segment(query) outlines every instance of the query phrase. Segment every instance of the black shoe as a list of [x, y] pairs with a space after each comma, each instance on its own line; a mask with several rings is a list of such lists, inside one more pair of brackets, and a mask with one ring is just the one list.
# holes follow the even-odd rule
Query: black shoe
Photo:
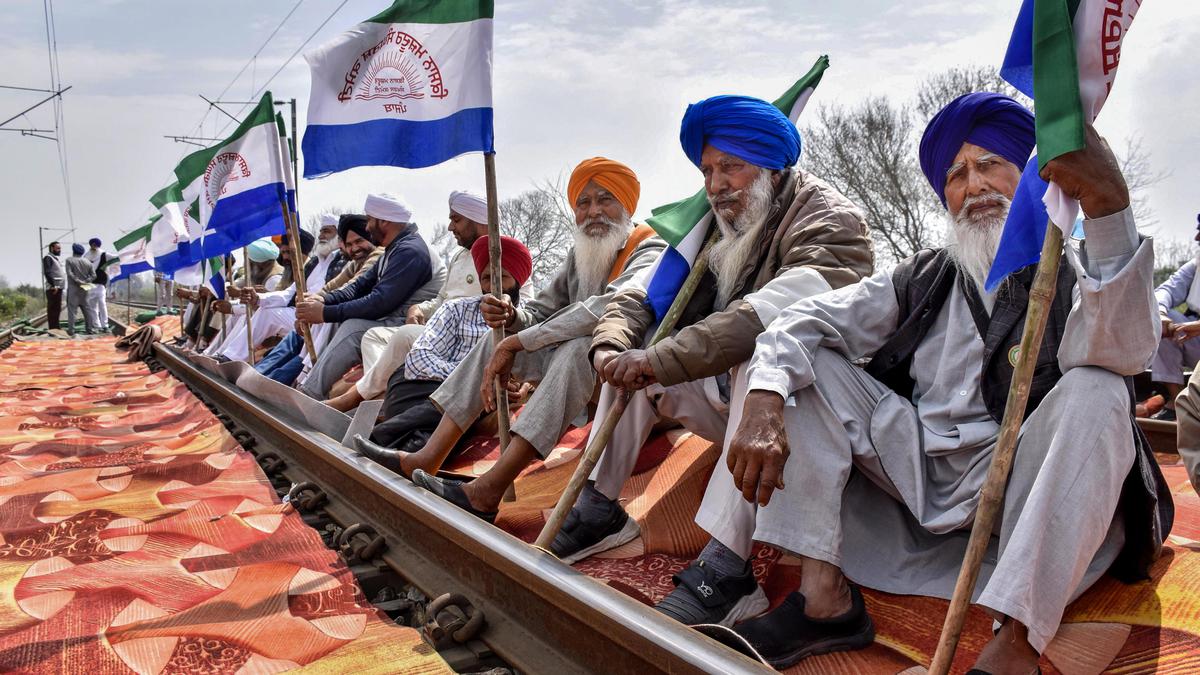
[[749, 564], [742, 574], [734, 576], [720, 576], [703, 561], [696, 561], [671, 579], [676, 588], [655, 606], [656, 610], [685, 625], [714, 624], [728, 626], [766, 611], [769, 603], [764, 593], [757, 583]]
[[805, 597], [798, 592], [791, 593], [779, 607], [764, 615], [737, 625], [734, 630], [748, 641], [759, 654], [772, 666], [778, 669], [787, 668], [809, 656], [838, 651], [861, 649], [871, 645], [874, 639], [874, 628], [858, 587], [850, 586], [852, 608], [843, 615], [827, 619], [815, 619], [804, 615]]
[[386, 468], [398, 474], [404, 476], [401, 466], [400, 459], [403, 453], [378, 445], [359, 434], [355, 434], [353, 438], [354, 447], [359, 453]]
[[467, 512], [493, 525], [499, 511], [486, 512], [475, 509], [470, 503], [462, 488], [463, 481], [448, 479], [444, 479], [431, 475], [420, 469], [416, 469], [411, 477], [414, 484], [457, 506]]
[[638, 537], [641, 532], [636, 522], [617, 504], [613, 501], [611, 510], [607, 516], [597, 521], [586, 521], [581, 517], [578, 507], [572, 508], [562, 528], [551, 544], [550, 551], [566, 564], [572, 564], [597, 553], [618, 547]]
[[1177, 417], [1176, 410], [1173, 408], [1164, 407], [1148, 419], [1163, 421], [1177, 421]]

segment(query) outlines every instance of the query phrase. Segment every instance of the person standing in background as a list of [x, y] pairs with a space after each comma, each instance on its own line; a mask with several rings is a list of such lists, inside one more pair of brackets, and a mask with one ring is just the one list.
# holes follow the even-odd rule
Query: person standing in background
[[67, 282], [67, 309], [68, 325], [66, 330], [69, 335], [74, 336], [75, 332], [76, 309], [80, 310], [83, 314], [85, 319], [85, 334], [92, 334], [95, 328], [93, 315], [88, 309], [86, 302], [87, 293], [93, 285], [95, 271], [90, 262], [83, 256], [85, 249], [81, 244], [75, 243], [72, 247], [73, 255], [65, 263]]
[[49, 244], [47, 254], [43, 256], [42, 265], [45, 282], [46, 306], [48, 328], [53, 329], [60, 329], [60, 319], [64, 289], [66, 285], [66, 273], [61, 257], [61, 245], [57, 241]]
[[91, 313], [93, 325], [96, 331], [103, 332], [107, 331], [108, 319], [106, 296], [107, 292], [109, 257], [101, 248], [102, 242], [99, 238], [94, 237], [89, 240], [89, 249], [83, 257], [91, 263], [95, 271], [93, 286], [88, 290], [86, 300], [87, 309]]

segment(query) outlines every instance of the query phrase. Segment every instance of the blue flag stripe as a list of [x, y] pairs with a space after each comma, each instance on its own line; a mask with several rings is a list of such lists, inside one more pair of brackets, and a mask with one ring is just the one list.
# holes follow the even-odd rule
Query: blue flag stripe
[[1037, 155], [1033, 155], [1023, 172], [1011, 205], [997, 251], [985, 285], [987, 292], [993, 292], [1007, 275], [1039, 261], [1049, 217], [1043, 198], [1050, 185], [1039, 176]]
[[313, 178], [359, 166], [392, 166], [406, 168], [422, 168], [432, 166], [468, 152], [494, 152], [493, 108], [472, 108], [462, 110], [442, 119], [427, 121], [385, 119], [342, 125], [311, 125], [306, 128], [301, 147], [305, 159], [304, 178]]

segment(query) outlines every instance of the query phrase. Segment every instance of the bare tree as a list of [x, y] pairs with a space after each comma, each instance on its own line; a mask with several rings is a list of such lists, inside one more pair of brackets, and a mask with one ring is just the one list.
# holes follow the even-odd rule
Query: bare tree
[[565, 199], [560, 177], [555, 183], [547, 180], [537, 184], [531, 189], [500, 203], [501, 219], [500, 228], [503, 235], [514, 237], [526, 245], [530, 252], [533, 263], [532, 283], [537, 286], [543, 286], [562, 266], [573, 243], [575, 227], [573, 214]]
[[1156, 229], [1158, 222], [1153, 210], [1150, 205], [1147, 193], [1148, 189], [1168, 177], [1171, 172], [1158, 169], [1151, 161], [1149, 155], [1144, 149], [1140, 135], [1126, 137], [1124, 150], [1118, 154], [1118, 160], [1128, 188], [1136, 222], [1139, 228], [1148, 231]]
[[1163, 283], [1180, 267], [1185, 263], [1197, 257], [1197, 246], [1195, 242], [1179, 239], [1178, 238], [1156, 238], [1154, 245], [1155, 260], [1154, 281], [1156, 285]]
[[915, 143], [916, 132], [911, 112], [906, 108], [895, 105], [886, 97], [874, 97], [852, 108], [836, 105], [822, 107], [817, 111], [816, 122], [804, 131], [806, 142], [805, 163], [814, 174], [830, 182], [864, 210], [876, 245], [876, 253], [882, 265], [894, 263], [939, 240], [942, 221], [940, 204], [928, 187], [918, 165]]
[[429, 242], [429, 247], [432, 253], [440, 258], [445, 266], [449, 266], [451, 260], [457, 251], [461, 248], [456, 239], [452, 234], [447, 227], [439, 223], [437, 226], [435, 237]]
[[927, 78], [918, 86], [914, 108], [918, 123], [923, 124], [929, 120], [949, 102], [962, 95], [974, 92], [993, 92], [1009, 96], [1026, 106], [1032, 108], [1032, 102], [999, 76], [998, 72], [992, 67], [976, 65], [955, 66]]

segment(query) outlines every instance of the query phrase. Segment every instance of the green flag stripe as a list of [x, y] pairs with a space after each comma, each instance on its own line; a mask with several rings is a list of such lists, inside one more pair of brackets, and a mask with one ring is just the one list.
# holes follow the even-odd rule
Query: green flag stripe
[[119, 251], [140, 240], [145, 240], [150, 238], [154, 220], [152, 220], [147, 224], [135, 229], [114, 242], [114, 247]]
[[168, 203], [183, 201], [182, 194], [178, 181], [176, 181], [154, 194], [149, 200], [153, 206], [160, 209]]
[[792, 87], [773, 103], [784, 115], [790, 116], [793, 107], [800, 96], [806, 89], [815, 88], [820, 82], [824, 72], [829, 66], [829, 59], [827, 55], [821, 55], [809, 71], [795, 83]]
[[203, 149], [189, 155], [182, 160], [176, 168], [175, 172], [179, 185], [184, 186], [189, 185], [198, 177], [204, 173], [213, 157], [220, 152], [222, 148], [245, 135], [249, 130], [263, 124], [273, 123], [275, 114], [271, 92], [267, 91], [263, 96], [259, 103], [227, 139], [212, 147]]
[[1073, 10], [1078, 8], [1079, 0], [1036, 0], [1034, 8], [1033, 35], [1033, 78], [1035, 106], [1035, 126], [1039, 168], [1043, 168], [1050, 160], [1083, 147], [1085, 122], [1082, 108], [1076, 52], [1072, 22]]
[[366, 21], [374, 23], [411, 23], [444, 24], [465, 22], [494, 17], [494, 2], [490, 0], [398, 0], [389, 8]]

